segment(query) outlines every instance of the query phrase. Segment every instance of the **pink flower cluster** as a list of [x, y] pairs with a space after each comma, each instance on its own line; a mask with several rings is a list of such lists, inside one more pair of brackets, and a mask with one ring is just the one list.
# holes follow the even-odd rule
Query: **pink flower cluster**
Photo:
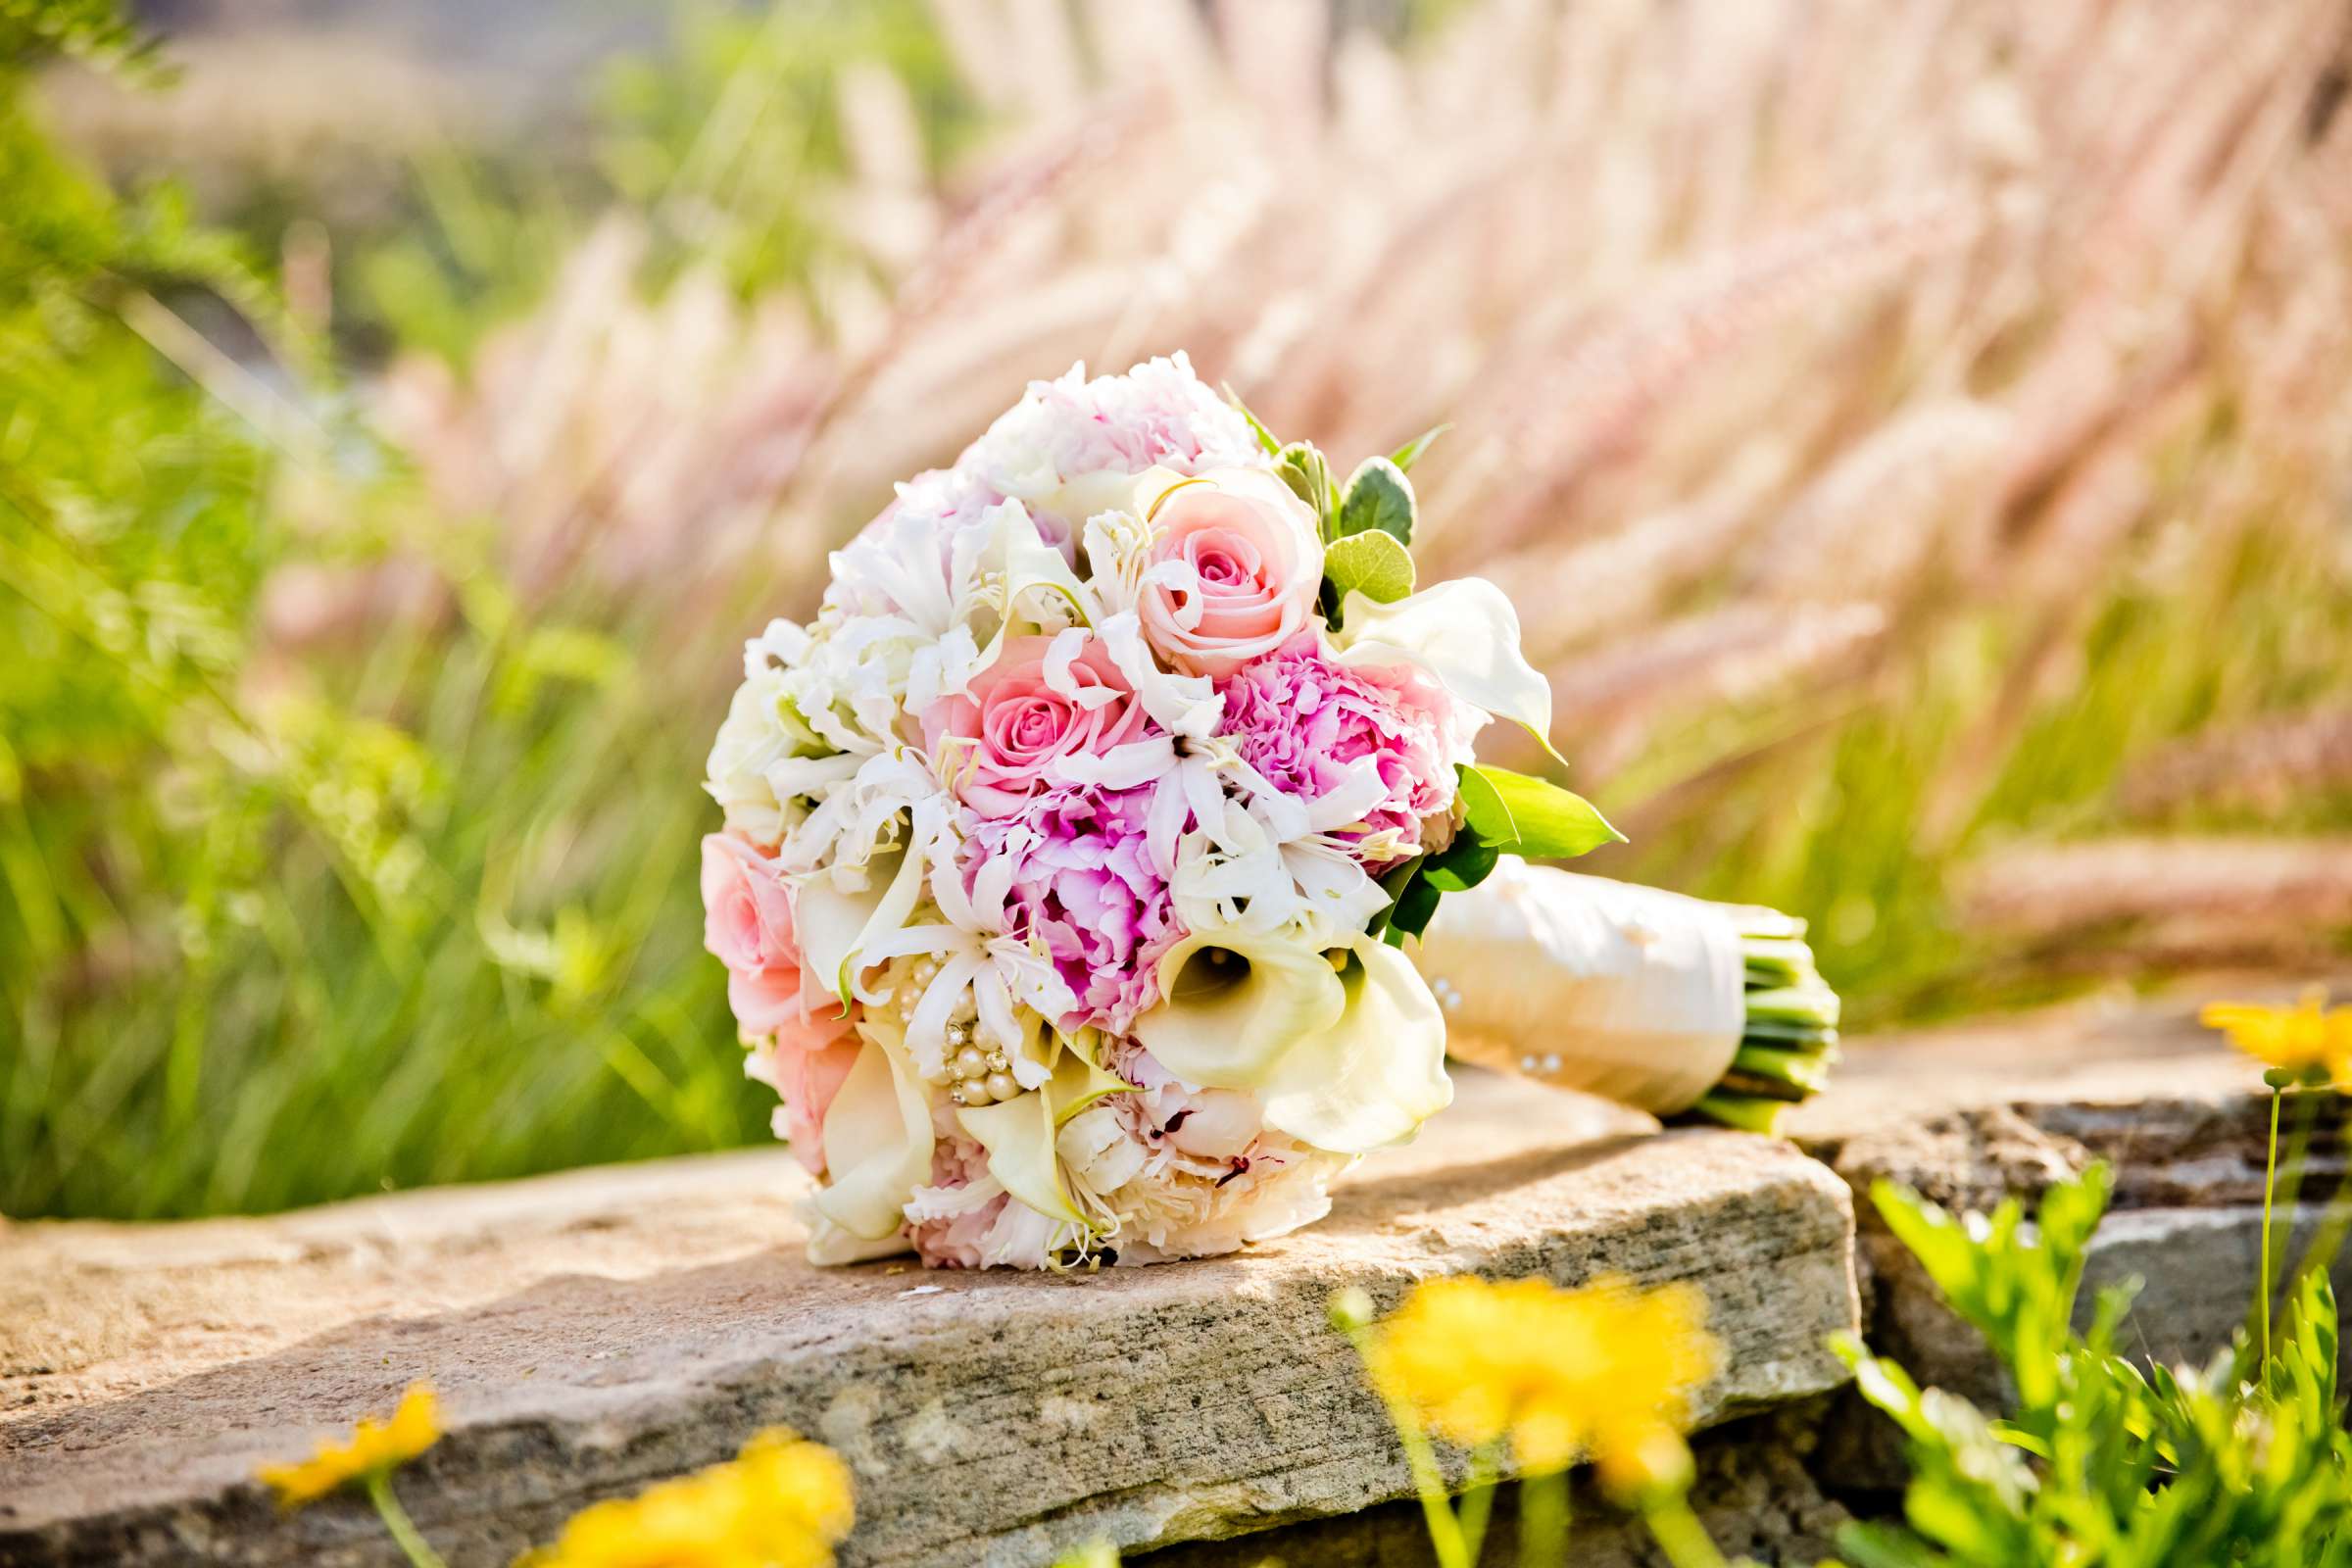
[[1001, 919], [1004, 930], [1040, 949], [1078, 1001], [1078, 1010], [1056, 1021], [1065, 1031], [1092, 1025], [1124, 1035], [1137, 1015], [1157, 1002], [1156, 966], [1159, 956], [1183, 935], [1172, 910], [1167, 867], [1151, 851], [1148, 820], [1152, 789], [1106, 791], [1079, 788], [1051, 791], [1003, 818], [967, 810], [960, 865], [975, 906]]
[[779, 1128], [808, 1170], [821, 1176], [825, 1168], [820, 1130], [823, 1115], [856, 1060], [857, 1047], [851, 1028], [829, 997], [806, 993], [792, 896], [770, 858], [741, 839], [716, 832], [703, 839], [701, 888], [706, 909], [706, 947], [727, 966], [729, 1004], [744, 1036], [760, 1044], [747, 1069], [778, 1091], [785, 1107], [785, 1125]]
[[1421, 819], [1451, 806], [1455, 764], [1470, 758], [1469, 736], [1458, 708], [1442, 688], [1409, 665], [1368, 668], [1341, 665], [1323, 654], [1319, 635], [1307, 631], [1241, 670], [1223, 685], [1225, 730], [1246, 761], [1283, 792], [1308, 801], [1338, 790], [1361, 766], [1375, 769], [1387, 793], [1365, 816], [1357, 838], [1388, 829], [1396, 832], [1400, 852], [1367, 863], [1375, 876], [1419, 846]]

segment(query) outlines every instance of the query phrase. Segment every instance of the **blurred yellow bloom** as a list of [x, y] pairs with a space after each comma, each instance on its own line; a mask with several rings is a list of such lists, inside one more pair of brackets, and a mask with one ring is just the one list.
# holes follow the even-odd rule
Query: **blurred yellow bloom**
[[1372, 1375], [1386, 1396], [1416, 1408], [1434, 1431], [1473, 1448], [1507, 1437], [1522, 1468], [1540, 1473], [1591, 1457], [1614, 1491], [1636, 1492], [1678, 1483], [1689, 1461], [1682, 1440], [1690, 1396], [1719, 1365], [1718, 1348], [1704, 1328], [1704, 1297], [1687, 1284], [1643, 1292], [1625, 1280], [1605, 1277], [1582, 1289], [1562, 1290], [1535, 1278], [1496, 1284], [1468, 1277], [1422, 1283], [1373, 1336], [1369, 1352]]
[[2314, 987], [2294, 1006], [2226, 1002], [2207, 1004], [2199, 1014], [2202, 1024], [2223, 1032], [2234, 1048], [2271, 1067], [2307, 1077], [2322, 1076], [2336, 1083], [2352, 1079], [2352, 1004], [2326, 1008], [2324, 991]]
[[313, 1458], [293, 1463], [261, 1467], [257, 1477], [276, 1492], [281, 1508], [299, 1508], [346, 1485], [387, 1472], [422, 1453], [440, 1438], [435, 1396], [425, 1384], [411, 1385], [388, 1419], [361, 1418], [347, 1444], [321, 1443]]
[[597, 1503], [573, 1517], [556, 1543], [518, 1559], [518, 1568], [830, 1568], [834, 1546], [849, 1534], [854, 1518], [849, 1470], [833, 1451], [781, 1428], [755, 1435], [734, 1460], [652, 1488], [633, 1497]]

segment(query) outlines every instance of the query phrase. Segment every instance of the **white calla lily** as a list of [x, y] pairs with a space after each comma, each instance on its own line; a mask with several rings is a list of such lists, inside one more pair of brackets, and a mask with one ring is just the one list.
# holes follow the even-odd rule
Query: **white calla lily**
[[1266, 1124], [1319, 1150], [1357, 1154], [1409, 1137], [1422, 1121], [1451, 1102], [1451, 1085], [1444, 1070], [1445, 1025], [1437, 1003], [1408, 958], [1376, 940], [1357, 936], [1334, 948], [1347, 956], [1341, 970], [1300, 927], [1271, 933], [1231, 927], [1192, 935], [1169, 954], [1160, 970], [1164, 1002], [1136, 1020], [1136, 1037], [1168, 1071], [1189, 1084], [1250, 1091], [1263, 1102]]
[[1054, 1128], [1049, 1097], [1033, 1090], [1006, 1102], [957, 1110], [957, 1119], [965, 1132], [986, 1149], [989, 1172], [1015, 1200], [1040, 1212], [1069, 1225], [1084, 1225], [1084, 1218], [1072, 1203], [1061, 1179], [1054, 1148]]
[[1235, 922], [1197, 929], [1163, 956], [1158, 972], [1162, 1003], [1136, 1018], [1135, 1037], [1174, 1077], [1200, 1087], [1257, 1089], [1272, 1076], [1280, 1059], [1302, 1040], [1321, 1034], [1338, 1022], [1348, 1004], [1345, 989], [1322, 951], [1296, 926], [1270, 930]]
[[1514, 607], [1498, 587], [1483, 578], [1467, 577], [1441, 583], [1386, 605], [1350, 592], [1344, 606], [1342, 629], [1333, 637], [1343, 663], [1363, 667], [1410, 663], [1427, 671], [1458, 699], [1489, 713], [1520, 723], [1550, 753], [1552, 700], [1547, 681], [1526, 662], [1520, 648], [1520, 625]]
[[1091, 625], [1097, 617], [1095, 599], [1061, 552], [1044, 539], [1026, 509], [1017, 502], [1007, 501], [991, 510], [987, 517], [987, 543], [981, 561], [997, 573], [990, 598], [1000, 621], [995, 637], [974, 662], [974, 669], [988, 666], [1015, 625], [1029, 622], [1035, 614], [1032, 593], [1041, 592], [1060, 602], [1070, 620]]
[[1445, 1069], [1446, 1024], [1439, 1004], [1408, 956], [1376, 939], [1358, 938], [1342, 982], [1348, 1001], [1337, 1024], [1288, 1051], [1260, 1092], [1266, 1124], [1315, 1148], [1342, 1153], [1362, 1153], [1406, 1140], [1425, 1119], [1451, 1103], [1452, 1086]]
[[893, 1235], [902, 1222], [904, 1202], [913, 1188], [929, 1180], [934, 1137], [931, 1113], [924, 1086], [907, 1062], [897, 1028], [871, 1019], [857, 1025], [862, 1044], [858, 1058], [825, 1114], [821, 1127], [829, 1180], [809, 1198], [814, 1213], [853, 1237], [875, 1243]]

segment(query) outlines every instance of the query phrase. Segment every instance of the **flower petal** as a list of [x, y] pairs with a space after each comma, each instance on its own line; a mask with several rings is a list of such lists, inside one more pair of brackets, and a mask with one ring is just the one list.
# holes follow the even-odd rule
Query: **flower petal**
[[1322, 954], [1293, 929], [1266, 932], [1232, 924], [1196, 930], [1161, 958], [1158, 977], [1164, 1001], [1136, 1019], [1135, 1036], [1168, 1072], [1186, 1083], [1201, 1087], [1256, 1089], [1277, 1074], [1283, 1056], [1302, 1039], [1330, 1029], [1345, 1011], [1347, 1000], [1339, 979]]
[[1367, 667], [1410, 663], [1426, 670], [1458, 699], [1490, 713], [1521, 724], [1550, 753], [1551, 694], [1544, 676], [1527, 663], [1521, 652], [1519, 620], [1509, 600], [1495, 585], [1479, 577], [1448, 580], [1387, 605], [1350, 593], [1344, 607], [1343, 630], [1335, 636], [1342, 663]]
[[1387, 944], [1365, 938], [1357, 943], [1344, 984], [1348, 1004], [1335, 1025], [1298, 1041], [1281, 1057], [1260, 1092], [1266, 1124], [1313, 1147], [1341, 1153], [1362, 1153], [1409, 1138], [1423, 1120], [1449, 1104], [1453, 1090], [1445, 1069], [1446, 1027], [1439, 1005], [1409, 958]]
[[875, 1242], [893, 1235], [901, 1224], [906, 1195], [930, 1179], [933, 1128], [927, 1097], [905, 1055], [902, 1039], [894, 1026], [863, 1020], [857, 1027], [863, 1042], [857, 1060], [825, 1115], [822, 1127], [829, 1181], [809, 1198], [814, 1211], [854, 1237]]
[[1056, 1128], [1050, 1095], [1035, 1090], [999, 1103], [960, 1109], [956, 1117], [966, 1133], [987, 1148], [989, 1171], [1016, 1200], [1038, 1212], [1072, 1225], [1084, 1226], [1085, 1220], [1072, 1203], [1061, 1180], [1055, 1147]]
[[797, 893], [796, 917], [803, 950], [805, 977], [840, 1002], [857, 996], [856, 973], [859, 958], [871, 946], [905, 926], [922, 893], [927, 856], [916, 846], [874, 856], [868, 863], [865, 888], [845, 893], [821, 875], [802, 883]]

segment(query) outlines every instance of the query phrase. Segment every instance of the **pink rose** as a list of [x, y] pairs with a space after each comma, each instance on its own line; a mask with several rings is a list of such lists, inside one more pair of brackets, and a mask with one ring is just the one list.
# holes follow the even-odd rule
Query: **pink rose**
[[750, 843], [721, 832], [704, 837], [701, 887], [706, 907], [706, 946], [728, 968], [728, 1002], [746, 1035], [777, 1035], [780, 1044], [802, 1050], [820, 1049], [847, 1034], [849, 1026], [829, 998], [818, 998], [813, 1009], [804, 1004], [802, 970], [792, 899], [773, 862]]
[[1278, 647], [1309, 623], [1322, 582], [1322, 548], [1314, 514], [1281, 480], [1261, 470], [1224, 470], [1165, 492], [1152, 514], [1154, 534], [1150, 567], [1137, 607], [1148, 640], [1166, 662], [1185, 673], [1222, 677]]
[[862, 1044], [856, 1036], [846, 1034], [822, 1044], [787, 1043], [785, 1037], [760, 1043], [747, 1062], [747, 1075], [775, 1089], [782, 1102], [770, 1120], [773, 1132], [789, 1144], [794, 1156], [813, 1175], [822, 1178], [828, 1170], [822, 1133], [824, 1115], [857, 1062]]
[[1127, 788], [1155, 778], [1174, 762], [1173, 745], [1150, 720], [1104, 646], [1079, 629], [1054, 635], [1008, 638], [995, 662], [972, 679], [968, 694], [940, 699], [923, 716], [924, 736], [935, 763], [966, 805], [991, 817], [1010, 815], [1050, 789], [1084, 786]]

